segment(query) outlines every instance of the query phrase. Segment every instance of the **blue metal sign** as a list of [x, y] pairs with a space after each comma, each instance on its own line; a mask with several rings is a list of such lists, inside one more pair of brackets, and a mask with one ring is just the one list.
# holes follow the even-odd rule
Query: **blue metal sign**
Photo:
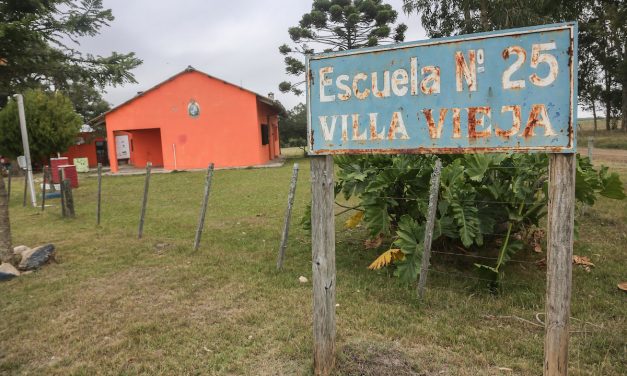
[[558, 153], [574, 153], [576, 149], [574, 126], [576, 122], [576, 101], [577, 27], [576, 22], [494, 32], [313, 55], [307, 59], [308, 142], [310, 154], [522, 152], [540, 151]]

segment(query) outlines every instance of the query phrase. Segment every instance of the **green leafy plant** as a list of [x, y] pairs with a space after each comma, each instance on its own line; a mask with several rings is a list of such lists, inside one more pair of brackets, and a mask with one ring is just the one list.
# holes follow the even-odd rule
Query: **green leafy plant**
[[[474, 264], [482, 277], [490, 281], [490, 287], [497, 287], [503, 276], [503, 269], [512, 256], [525, 247], [523, 232], [537, 226], [546, 213], [547, 197], [548, 156], [541, 154], [474, 154], [441, 156], [444, 165], [441, 175], [438, 210], [434, 234], [434, 246], [443, 249], [464, 249], [478, 255], [495, 254], [496, 264]], [[428, 204], [427, 200], [434, 156], [395, 155], [391, 156], [371, 155], [365, 156], [340, 156], [334, 159], [339, 168], [335, 194], [342, 194], [345, 199], [355, 198], [359, 200], [358, 210], [363, 210], [363, 221], [371, 237], [383, 235], [391, 238], [391, 248], [399, 248], [405, 257], [391, 258], [387, 264], [394, 264], [396, 275], [408, 282], [414, 281], [418, 276], [423, 247], [424, 229]], [[623, 186], [617, 174], [609, 172], [605, 166], [596, 171], [587, 158], [578, 158], [576, 177], [576, 200], [592, 206], [599, 195], [615, 199], [625, 199]]]

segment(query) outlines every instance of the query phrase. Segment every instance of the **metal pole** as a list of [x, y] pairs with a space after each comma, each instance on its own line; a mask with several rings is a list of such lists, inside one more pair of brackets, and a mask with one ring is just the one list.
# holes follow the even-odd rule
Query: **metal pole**
[[24, 107], [23, 96], [20, 94], [15, 94], [14, 96], [17, 100], [18, 111], [23, 145], [25, 160], [26, 158], [26, 166], [28, 183], [33, 207], [37, 207], [33, 177], [32, 168], [29, 145], [26, 123]]
[[24, 170], [24, 181], [23, 200], [23, 207], [26, 207], [27, 201], [27, 195], [28, 181], [27, 177], [26, 170]]

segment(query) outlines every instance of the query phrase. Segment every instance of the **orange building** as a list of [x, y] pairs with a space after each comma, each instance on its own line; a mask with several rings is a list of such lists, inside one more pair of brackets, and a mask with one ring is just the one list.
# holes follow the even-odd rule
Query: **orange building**
[[206, 168], [211, 161], [218, 167], [233, 167], [262, 165], [280, 156], [278, 128], [278, 117], [281, 107], [273, 100], [189, 67], [183, 71], [116, 107], [95, 119], [96, 122], [105, 122], [107, 133], [109, 161], [112, 172], [117, 172], [121, 164], [129, 164], [142, 169], [149, 161], [154, 166], [170, 170]]

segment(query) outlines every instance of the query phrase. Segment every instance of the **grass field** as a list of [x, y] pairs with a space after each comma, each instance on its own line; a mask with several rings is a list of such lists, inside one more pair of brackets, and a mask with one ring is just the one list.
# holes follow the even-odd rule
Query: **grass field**
[[582, 150], [587, 147], [588, 138], [594, 138], [594, 147], [598, 148], [627, 150], [627, 133], [620, 130], [621, 129], [609, 131], [605, 130], [605, 119], [597, 119], [597, 133], [594, 132], [594, 123], [593, 119], [580, 119], [578, 122], [579, 127], [577, 135], [579, 139], [578, 141], [579, 147]]
[[[95, 178], [82, 177], [80, 188], [74, 191], [78, 218], [62, 220], [57, 201], [44, 212], [21, 206], [21, 182], [15, 179], [11, 207], [14, 245], [52, 242], [58, 247], [57, 263], [0, 285], [0, 375], [308, 375], [312, 369], [311, 282], [299, 284], [299, 275], [311, 279], [310, 236], [297, 225], [309, 199], [309, 164], [300, 158], [301, 170], [284, 272], [275, 271], [275, 261], [291, 172], [291, 163], [276, 169], [222, 170], [215, 173], [201, 248], [197, 253], [191, 250], [203, 187], [204, 173], [153, 174], [143, 240], [136, 239], [143, 181], [143, 176], [105, 177], [103, 183], [103, 225], [95, 226]], [[404, 287], [388, 271], [372, 272], [365, 268], [381, 250], [363, 250], [364, 230], [343, 230], [344, 215], [337, 218], [337, 375], [538, 375], [542, 373], [544, 329], [534, 324], [536, 314], [544, 310], [545, 270], [533, 263], [546, 255], [523, 251], [515, 257], [529, 263], [508, 263], [505, 289], [495, 297], [477, 285], [470, 260], [454, 262], [434, 255], [433, 267], [441, 272], [430, 273], [426, 300], [418, 305], [413, 288]], [[626, 295], [615, 286], [627, 277], [627, 201], [602, 200], [579, 218], [579, 234], [574, 254], [590, 257], [595, 266], [589, 273], [577, 266], [573, 270], [572, 329], [570, 348], [570, 374], [575, 375], [624, 375], [627, 371]], [[612, 166], [627, 181], [627, 164], [614, 162]]]

